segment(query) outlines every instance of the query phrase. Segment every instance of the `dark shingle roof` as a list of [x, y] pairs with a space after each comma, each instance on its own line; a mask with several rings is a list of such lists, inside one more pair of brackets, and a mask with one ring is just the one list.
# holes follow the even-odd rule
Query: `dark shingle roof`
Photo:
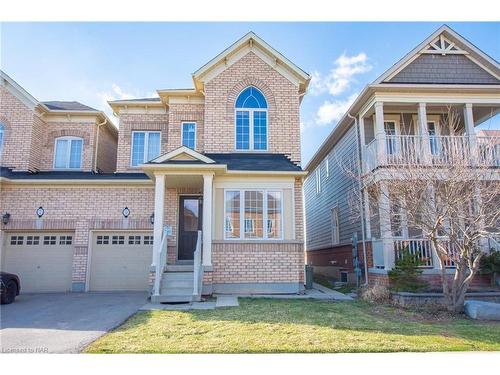
[[85, 105], [76, 101], [46, 101], [42, 103], [51, 110], [58, 110], [79, 111], [97, 111], [97, 110], [91, 107]]
[[[254, 171], [263, 171], [298, 172], [302, 171], [301, 167], [293, 163], [286, 155], [282, 154], [258, 153], [206, 153], [205, 156], [215, 161], [216, 164], [227, 165], [227, 170]], [[166, 161], [159, 164], [207, 164], [197, 160], [168, 160]], [[155, 163], [147, 163], [151, 165]]]
[[0, 167], [0, 176], [11, 179], [19, 179], [42, 180], [46, 179], [55, 180], [131, 180], [129, 179], [139, 180], [150, 179], [145, 173], [98, 173], [78, 171], [46, 171], [34, 173], [22, 171], [13, 171], [12, 169], [4, 167]]
[[302, 168], [293, 163], [286, 155], [282, 154], [254, 153], [207, 153], [206, 156], [214, 160], [219, 164], [226, 164], [228, 170], [260, 171], [286, 171], [297, 172], [302, 171]]

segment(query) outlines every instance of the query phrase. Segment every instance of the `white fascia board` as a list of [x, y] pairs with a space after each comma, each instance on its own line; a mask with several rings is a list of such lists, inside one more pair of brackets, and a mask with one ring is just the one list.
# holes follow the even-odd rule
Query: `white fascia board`
[[[284, 76], [290, 79], [290, 73], [297, 77], [293, 80], [299, 81], [306, 87], [310, 79], [310, 75], [301, 69], [273, 48], [253, 32], [249, 32], [244, 36], [200, 68], [192, 74], [195, 85], [197, 81], [206, 82], [213, 78], [213, 74], [208, 75], [208, 72], [222, 63], [223, 68], [222, 71], [231, 65], [224, 63], [225, 61], [233, 63], [246, 54], [248, 50], [243, 53], [238, 53], [239, 50], [248, 46], [251, 40], [254, 45], [249, 49], [255, 51], [260, 48], [263, 52], [269, 56], [266, 62], [271, 58], [275, 62], [271, 65], [275, 68], [278, 66], [283, 66], [290, 72]], [[235, 54], [237, 58], [230, 58]], [[284, 75], [283, 68], [280, 73]], [[283, 64], [276, 64], [276, 62], [280, 62]], [[216, 75], [220, 73], [219, 71]]]
[[215, 163], [215, 161], [209, 158], [202, 154], [197, 152], [192, 149], [185, 146], [182, 146], [178, 148], [163, 155], [151, 160], [150, 164], [144, 164], [144, 166], [149, 165], [153, 165], [158, 164], [171, 159], [184, 153], [198, 160], [206, 163], [211, 164]]

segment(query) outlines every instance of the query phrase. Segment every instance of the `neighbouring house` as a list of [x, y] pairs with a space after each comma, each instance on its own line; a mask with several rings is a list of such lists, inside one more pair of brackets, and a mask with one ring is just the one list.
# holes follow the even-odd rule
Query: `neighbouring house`
[[[500, 167], [499, 130], [482, 130], [476, 133], [475, 128], [496, 116], [500, 110], [500, 64], [480, 50], [445, 24], [364, 89], [341, 119], [305, 168], [308, 173], [304, 186], [306, 221], [306, 262], [315, 266], [315, 271], [339, 280], [353, 277], [353, 234], [358, 235], [357, 253], [370, 283], [378, 282], [387, 283], [387, 272], [394, 267], [395, 257], [404, 245], [426, 260], [423, 275], [433, 285], [440, 284], [439, 264], [428, 240], [418, 233], [414, 233], [405, 218], [405, 212], [398, 212], [389, 194], [380, 194], [388, 189], [392, 176], [386, 172], [407, 164], [428, 162], [436, 166], [446, 164], [450, 160], [447, 156], [450, 149], [461, 150], [465, 159], [475, 154], [486, 143], [496, 143], [496, 157], [491, 160], [491, 169]], [[448, 129], [441, 125], [450, 107], [457, 111], [459, 125], [454, 134], [449, 134]], [[345, 172], [350, 162], [357, 172], [356, 178]], [[372, 196], [368, 192], [370, 188], [382, 190]], [[453, 264], [449, 263], [449, 272], [453, 273]]]
[[23, 292], [149, 290], [155, 302], [179, 302], [195, 300], [213, 293], [300, 293], [304, 282], [304, 244], [302, 183], [305, 172], [301, 169], [300, 104], [311, 77], [253, 33], [249, 33], [193, 73], [193, 89], [158, 89], [158, 97], [108, 102], [120, 121], [117, 129], [103, 112], [76, 102], [39, 102], [8, 76], [1, 72], [0, 136], [1, 174], [0, 178], [1, 248], [1, 269], [20, 275]]

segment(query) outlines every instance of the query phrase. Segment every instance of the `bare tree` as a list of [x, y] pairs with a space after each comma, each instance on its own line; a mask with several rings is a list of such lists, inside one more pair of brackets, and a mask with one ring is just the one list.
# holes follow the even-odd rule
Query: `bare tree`
[[[348, 165], [338, 159], [338, 166], [354, 181], [358, 180], [369, 193], [372, 201], [378, 202], [383, 195], [389, 202], [388, 206], [379, 205], [378, 211], [393, 232], [404, 220], [414, 237], [430, 240], [438, 259], [441, 272], [442, 286], [447, 306], [450, 311], [457, 312], [463, 309], [465, 294], [478, 271], [481, 258], [486, 249], [487, 237], [500, 234], [500, 172], [497, 168], [500, 156], [496, 152], [500, 146], [498, 139], [473, 140], [470, 148], [467, 137], [457, 135], [461, 132], [460, 117], [451, 107], [442, 117], [441, 127], [448, 136], [434, 137], [417, 137], [409, 147], [397, 143], [391, 146], [397, 155], [388, 158], [386, 167], [378, 169], [377, 174], [360, 175], [359, 168], [353, 168], [352, 161]], [[351, 205], [355, 215], [361, 216], [355, 203]], [[454, 267], [454, 273], [451, 279], [446, 271]], [[360, 190], [353, 190], [359, 196], [351, 199], [359, 200]]]

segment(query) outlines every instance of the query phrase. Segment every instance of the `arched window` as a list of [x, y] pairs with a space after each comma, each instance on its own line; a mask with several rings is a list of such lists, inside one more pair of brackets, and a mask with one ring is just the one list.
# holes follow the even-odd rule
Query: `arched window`
[[4, 135], [5, 127], [1, 122], [0, 125], [0, 156], [2, 153], [3, 147]]
[[54, 169], [81, 169], [82, 158], [83, 144], [83, 139], [78, 137], [67, 136], [63, 137], [56, 138], [55, 142], [54, 163]]
[[262, 92], [253, 86], [249, 86], [240, 93], [236, 101], [235, 106], [236, 150], [267, 150], [267, 102]]

